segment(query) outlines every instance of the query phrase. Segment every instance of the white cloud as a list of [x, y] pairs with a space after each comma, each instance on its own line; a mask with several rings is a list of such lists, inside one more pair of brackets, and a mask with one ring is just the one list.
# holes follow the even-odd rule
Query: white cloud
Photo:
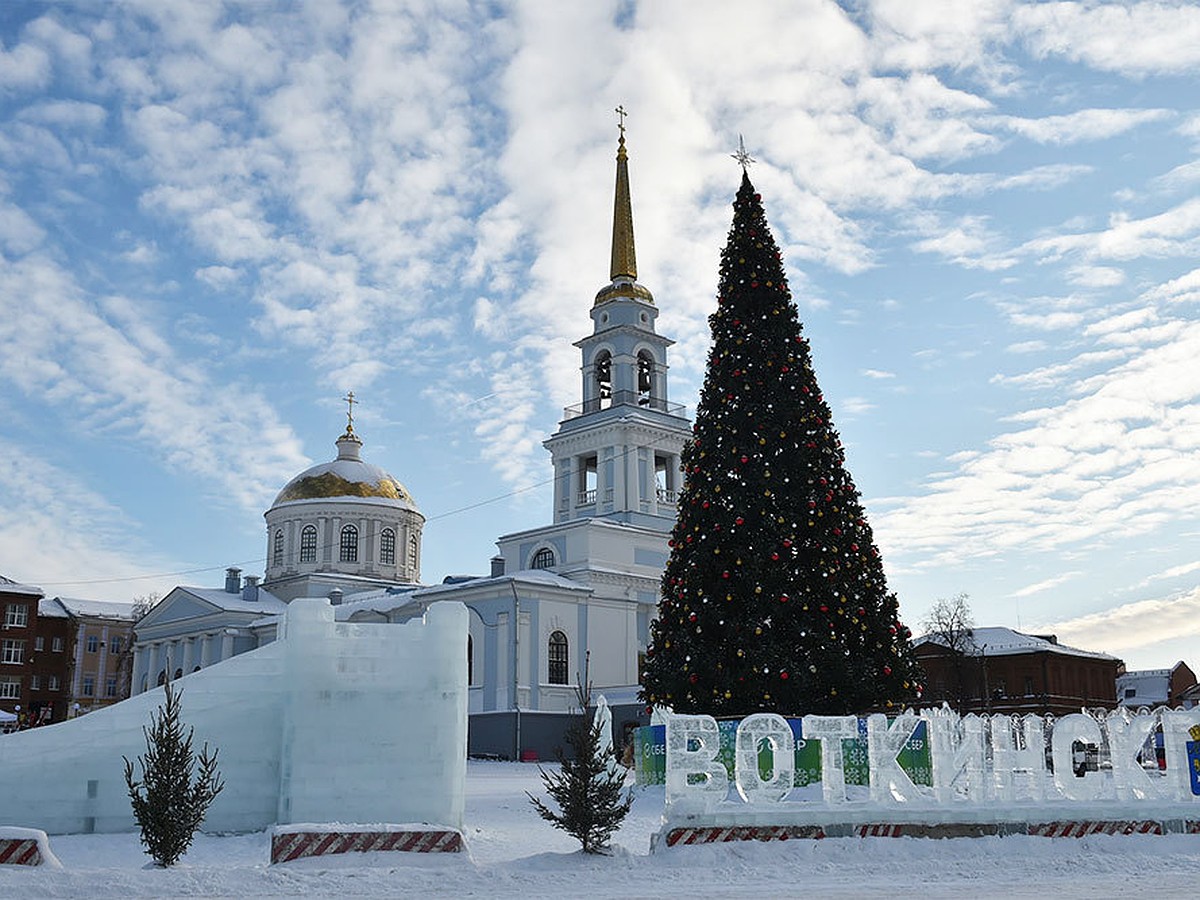
[[862, 376], [872, 379], [893, 379], [897, 376], [892, 372], [874, 369], [865, 369], [861, 371]]
[[1085, 141], [1095, 141], [1115, 136], [1145, 123], [1167, 119], [1173, 116], [1172, 111], [1165, 109], [1084, 109], [1068, 114], [1032, 119], [1009, 116], [996, 116], [987, 121], [1039, 143], [1062, 145]]
[[1013, 10], [1013, 24], [1037, 56], [1057, 55], [1099, 69], [1139, 76], [1155, 73], [1179, 73], [1200, 62], [1200, 9], [1189, 2], [1135, 1], [1118, 5], [1083, 2], [1055, 2], [1021, 5]]
[[1200, 637], [1200, 587], [1170, 597], [1141, 600], [1095, 613], [1050, 624], [1044, 628], [1054, 631], [1064, 642], [1083, 647], [1101, 647], [1119, 655], [1171, 639]]
[[[43, 452], [31, 453], [19, 445], [0, 438], [0, 571], [17, 580], [36, 583], [50, 595], [85, 596], [97, 599], [127, 600], [155, 591], [163, 595], [174, 582], [167, 573], [181, 569], [180, 563], [164, 558], [151, 549], [152, 536], [142, 532], [123, 511], [75, 475], [52, 464]], [[146, 574], [148, 578], [113, 581], [107, 579], [126, 579], [131, 573]]]

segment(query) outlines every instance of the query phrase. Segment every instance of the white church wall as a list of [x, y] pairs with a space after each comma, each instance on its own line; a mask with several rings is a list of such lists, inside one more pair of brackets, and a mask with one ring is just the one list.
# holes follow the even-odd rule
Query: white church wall
[[[466, 745], [466, 609], [457, 603], [440, 603], [421, 620], [405, 625], [333, 625], [331, 608], [322, 600], [297, 600], [287, 610], [289, 637], [184, 677], [174, 685], [181, 691], [183, 721], [195, 729], [195, 750], [205, 742], [219, 749], [219, 765], [227, 786], [211, 807], [204, 828], [213, 831], [253, 831], [303, 815], [306, 821], [426, 822], [461, 827]], [[0, 737], [0, 823], [61, 833], [129, 831], [135, 828], [124, 781], [122, 755], [132, 759], [146, 751], [142, 730], [164, 698], [159, 688], [67, 722]]]
[[588, 639], [590, 647], [597, 648], [590, 656], [591, 679], [597, 688], [636, 683], [636, 668], [637, 636], [636, 605], [622, 602], [592, 601], [588, 611]]

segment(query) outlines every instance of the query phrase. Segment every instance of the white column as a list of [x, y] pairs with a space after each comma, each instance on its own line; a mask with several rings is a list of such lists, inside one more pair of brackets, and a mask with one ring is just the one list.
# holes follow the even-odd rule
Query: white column
[[228, 632], [222, 633], [221, 652], [220, 661], [231, 658], [233, 654], [234, 635]]
[[130, 691], [131, 696], [141, 693], [141, 674], [143, 673], [146, 660], [146, 656], [144, 648], [139, 645], [135, 645], [133, 652], [133, 657]]
[[194, 666], [193, 656], [194, 658], [195, 641], [194, 637], [183, 638], [181, 652], [182, 660], [181, 664], [182, 670], [184, 676], [190, 674]]
[[147, 670], [147, 687], [150, 689], [154, 688], [157, 684], [158, 673], [162, 667], [161, 660], [161, 642], [156, 641], [149, 644], [149, 656]]
[[201, 668], [206, 668], [212, 664], [212, 660], [211, 655], [213, 634], [204, 634], [201, 639], [200, 658], [200, 663]]

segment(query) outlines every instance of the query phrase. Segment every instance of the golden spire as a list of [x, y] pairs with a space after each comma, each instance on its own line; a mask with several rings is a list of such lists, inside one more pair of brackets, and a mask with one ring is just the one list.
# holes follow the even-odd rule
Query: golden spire
[[602, 289], [596, 296], [595, 304], [619, 297], [634, 297], [653, 302], [652, 296], [648, 290], [636, 282], [637, 270], [626, 146], [624, 119], [627, 114], [622, 105], [617, 107], [619, 136], [615, 193], [610, 272], [611, 284]]
[[356, 402], [353, 391], [349, 391], [346, 397], [342, 398], [348, 404], [347, 419], [347, 425], [346, 434], [353, 434], [353, 407]]
[[627, 278], [636, 281], [637, 274], [627, 157], [624, 132], [624, 118], [627, 114], [622, 105], [615, 109], [619, 117], [619, 129], [620, 133], [617, 156], [617, 168], [615, 194], [610, 279]]

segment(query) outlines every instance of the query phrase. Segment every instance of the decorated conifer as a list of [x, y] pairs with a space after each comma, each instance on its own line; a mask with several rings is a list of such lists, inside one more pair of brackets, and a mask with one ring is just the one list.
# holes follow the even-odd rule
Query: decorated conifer
[[919, 671], [910, 653], [910, 631], [898, 620], [896, 597], [888, 591], [880, 557], [813, 370], [808, 346], [784, 274], [781, 254], [768, 228], [761, 200], [744, 169], [727, 244], [722, 253], [717, 309], [710, 317], [712, 344], [692, 437], [683, 453], [684, 483], [644, 673], [643, 699], [681, 712], [733, 716], [757, 712], [846, 714], [887, 707], [915, 696]]

